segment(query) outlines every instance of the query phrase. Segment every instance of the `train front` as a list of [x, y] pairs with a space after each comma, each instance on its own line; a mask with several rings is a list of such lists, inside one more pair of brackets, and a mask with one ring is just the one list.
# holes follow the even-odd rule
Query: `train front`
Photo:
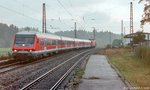
[[13, 53], [12, 53], [14, 58], [17, 59], [28, 59], [26, 58], [30, 59], [28, 58], [33, 57], [32, 55], [32, 51], [36, 50], [35, 49], [34, 46], [36, 35], [35, 33], [17, 33], [14, 38], [13, 41], [12, 49]]

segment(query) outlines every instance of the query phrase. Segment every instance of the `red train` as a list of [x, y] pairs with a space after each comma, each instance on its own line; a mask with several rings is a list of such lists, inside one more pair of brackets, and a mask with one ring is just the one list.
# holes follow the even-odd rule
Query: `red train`
[[14, 58], [23, 58], [28, 57], [26, 58], [33, 57], [35, 58], [44, 56], [49, 55], [53, 53], [55, 53], [67, 50], [77, 49], [82, 48], [86, 48], [95, 47], [96, 45], [96, 44], [95, 40], [88, 40], [78, 39], [66, 37], [60, 36], [49, 34], [40, 33], [24, 32], [20, 32], [18, 33], [14, 36], [13, 41], [12, 49], [13, 53], [12, 53]]

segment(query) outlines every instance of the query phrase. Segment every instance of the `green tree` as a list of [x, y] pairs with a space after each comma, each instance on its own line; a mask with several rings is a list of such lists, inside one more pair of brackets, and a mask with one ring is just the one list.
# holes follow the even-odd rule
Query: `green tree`
[[136, 32], [132, 39], [133, 39], [133, 44], [140, 44], [140, 43], [145, 41], [145, 36], [143, 32]]
[[122, 40], [120, 39], [114, 39], [112, 45], [113, 46], [118, 46], [118, 47], [122, 45]]

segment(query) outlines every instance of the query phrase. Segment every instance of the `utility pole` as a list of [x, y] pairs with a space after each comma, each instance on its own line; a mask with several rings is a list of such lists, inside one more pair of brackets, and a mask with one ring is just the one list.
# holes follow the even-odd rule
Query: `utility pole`
[[131, 36], [130, 39], [130, 43], [131, 45], [131, 40], [133, 35], [131, 35], [133, 33], [134, 33], [133, 28], [133, 5], [131, 1], [130, 3], [130, 36]]
[[[124, 35], [126, 35], [126, 28], [124, 26]], [[126, 44], [126, 39], [124, 37], [124, 41]]]
[[121, 20], [121, 34], [122, 46], [124, 42], [123, 41], [123, 28], [124, 24], [123, 26], [123, 20]]
[[95, 41], [96, 37], [96, 30], [94, 26], [93, 28], [93, 38]]
[[111, 38], [112, 39], [111, 35], [111, 31], [109, 31], [109, 35], [110, 43], [111, 49], [112, 47], [112, 43], [110, 42], [112, 42]]
[[43, 11], [42, 24], [42, 33], [46, 33], [46, 10], [45, 3], [43, 3]]
[[74, 38], [77, 38], [77, 34], [76, 25], [76, 21], [74, 24], [75, 29], [74, 27]]
[[130, 3], [130, 34], [134, 33], [133, 26], [133, 5], [131, 1]]

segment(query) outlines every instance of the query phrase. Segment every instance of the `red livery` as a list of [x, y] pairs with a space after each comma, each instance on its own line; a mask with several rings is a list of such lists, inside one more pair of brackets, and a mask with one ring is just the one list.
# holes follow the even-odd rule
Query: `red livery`
[[12, 48], [14, 58], [19, 58], [30, 57], [30, 56], [35, 58], [38, 57], [45, 56], [50, 54], [55, 53], [66, 50], [70, 50], [74, 49], [85, 48], [95, 47], [96, 45], [96, 44], [95, 40], [88, 40], [78, 39], [66, 37], [49, 34], [41, 33], [24, 32], [23, 32], [20, 32], [18, 33], [14, 36]]

